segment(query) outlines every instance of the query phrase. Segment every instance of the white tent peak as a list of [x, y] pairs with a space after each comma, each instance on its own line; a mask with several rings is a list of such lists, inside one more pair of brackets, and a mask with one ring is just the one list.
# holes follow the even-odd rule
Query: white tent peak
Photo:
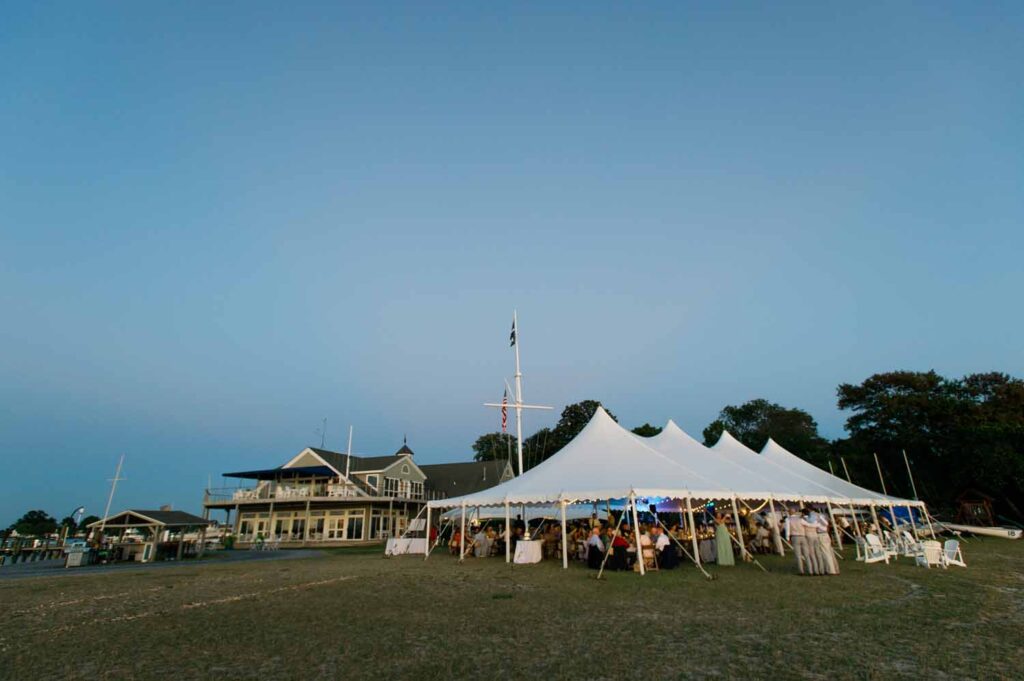
[[749, 451], [753, 451], [748, 448], [741, 442], [737, 439], [727, 430], [723, 430], [717, 442], [712, 447], [712, 449], [720, 449], [728, 447], [740, 447]]

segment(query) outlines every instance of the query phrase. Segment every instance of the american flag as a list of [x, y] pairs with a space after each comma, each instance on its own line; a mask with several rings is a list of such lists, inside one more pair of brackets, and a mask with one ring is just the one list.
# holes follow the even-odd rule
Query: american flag
[[507, 388], [506, 388], [503, 395], [501, 410], [501, 422], [502, 432], [507, 432], [508, 411], [507, 408], [508, 399]]

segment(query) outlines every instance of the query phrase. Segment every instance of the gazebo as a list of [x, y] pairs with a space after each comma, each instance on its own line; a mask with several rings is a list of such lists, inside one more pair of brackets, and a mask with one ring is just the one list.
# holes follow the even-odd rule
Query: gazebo
[[167, 509], [153, 510], [128, 509], [94, 522], [88, 525], [98, 543], [102, 543], [111, 530], [116, 531], [116, 539], [108, 545], [114, 552], [116, 559], [149, 562], [173, 555], [174, 559], [181, 560], [186, 554], [186, 533], [195, 530], [199, 532], [197, 555], [202, 555], [205, 541], [205, 533], [210, 521], [187, 512]]

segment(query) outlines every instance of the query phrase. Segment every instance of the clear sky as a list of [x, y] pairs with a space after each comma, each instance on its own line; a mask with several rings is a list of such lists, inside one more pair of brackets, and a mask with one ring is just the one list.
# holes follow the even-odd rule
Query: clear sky
[[[99, 515], [118, 455], [128, 455], [115, 506], [198, 508], [208, 475], [280, 464], [318, 437], [321, 418], [328, 417], [327, 446], [341, 450], [351, 423], [358, 453], [388, 454], [408, 440], [422, 462], [466, 460], [475, 436], [498, 428], [498, 415], [480, 404], [498, 398], [513, 369], [507, 340], [513, 307], [519, 309], [526, 399], [559, 407], [586, 398], [600, 399], [629, 426], [673, 418], [696, 436], [725, 405], [760, 397], [810, 410], [830, 438], [844, 434], [834, 389], [885, 369], [934, 369], [948, 376], [993, 369], [1023, 375], [1021, 296], [1024, 285], [1024, 52], [1022, 3], [752, 4], [444, 3], [6, 3], [0, 29], [0, 525], [35, 507], [61, 517], [80, 504]], [[556, 417], [529, 416], [527, 433]]]

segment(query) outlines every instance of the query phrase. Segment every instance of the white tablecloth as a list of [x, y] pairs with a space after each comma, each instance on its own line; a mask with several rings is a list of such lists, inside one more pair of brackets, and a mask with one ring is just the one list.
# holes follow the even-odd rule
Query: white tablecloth
[[521, 540], [517, 542], [514, 559], [514, 563], [522, 564], [539, 563], [542, 559], [542, 551], [543, 541]]
[[426, 538], [389, 538], [386, 547], [386, 555], [420, 554], [424, 554], [426, 549]]

